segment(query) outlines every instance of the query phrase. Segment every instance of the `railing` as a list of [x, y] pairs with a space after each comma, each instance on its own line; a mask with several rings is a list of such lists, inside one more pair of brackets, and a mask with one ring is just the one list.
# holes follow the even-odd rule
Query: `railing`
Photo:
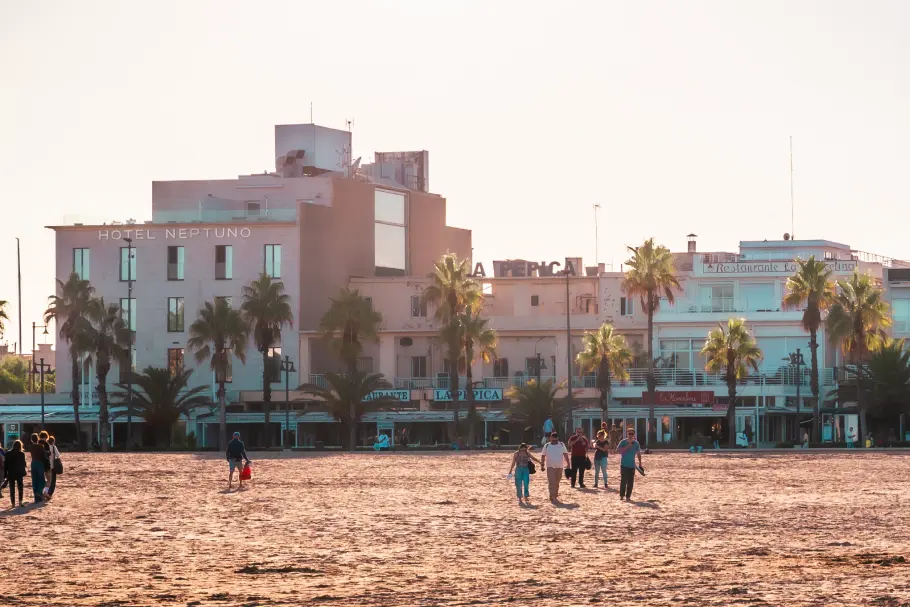
[[[499, 388], [505, 390], [514, 387], [520, 387], [524, 385], [530, 380], [536, 380], [538, 376], [520, 375], [522, 376], [484, 378], [483, 383], [485, 388]], [[556, 377], [542, 375], [540, 378], [541, 384], [550, 381], [556, 382]]]
[[330, 386], [324, 374], [310, 374], [309, 379], [309, 383], [313, 384], [319, 387], [328, 389]]
[[[721, 373], [709, 373], [704, 371], [685, 369], [664, 369], [656, 368], [654, 372], [656, 387], [676, 386], [685, 387], [710, 387], [727, 385], [725, 375]], [[737, 381], [738, 385], [757, 386], [794, 386], [798, 383], [802, 386], [810, 386], [810, 373], [807, 367], [802, 367], [799, 375], [795, 368], [782, 367], [774, 370], [766, 370], [751, 374]], [[628, 369], [628, 379], [616, 379], [614, 375], [611, 379], [611, 387], [640, 387], [647, 390], [647, 369]], [[597, 388], [597, 375], [573, 378], [573, 388]], [[819, 372], [819, 385], [834, 385], [834, 368], [821, 368]]]
[[790, 310], [784, 310], [780, 302], [766, 301], [751, 303], [745, 299], [722, 299], [707, 303], [688, 300], [678, 300], [672, 305], [662, 306], [657, 313], [664, 311], [671, 314], [696, 314], [709, 313], [726, 314], [737, 313], [744, 314], [762, 312], [800, 311], [796, 309]]

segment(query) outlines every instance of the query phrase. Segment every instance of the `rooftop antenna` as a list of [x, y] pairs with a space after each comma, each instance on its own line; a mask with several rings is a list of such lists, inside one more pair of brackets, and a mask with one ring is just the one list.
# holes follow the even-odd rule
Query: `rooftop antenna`
[[354, 119], [353, 118], [351, 119], [346, 119], [346, 123], [348, 131], [350, 132], [354, 123]]
[[313, 119], [313, 103], [311, 100], [310, 107], [310, 114], [311, 124], [314, 124]]
[[790, 231], [791, 239], [795, 237], [795, 224], [794, 201], [793, 178], [793, 139], [791, 134], [790, 139], [790, 187], [791, 209], [791, 233]]

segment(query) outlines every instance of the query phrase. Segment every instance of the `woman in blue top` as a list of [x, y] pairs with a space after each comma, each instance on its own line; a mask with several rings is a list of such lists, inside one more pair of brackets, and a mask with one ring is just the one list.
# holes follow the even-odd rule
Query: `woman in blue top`
[[641, 446], [635, 438], [635, 432], [632, 428], [627, 431], [627, 438], [621, 441], [617, 447], [617, 454], [621, 455], [621, 464], [620, 500], [631, 501], [631, 496], [634, 483], [636, 469], [635, 460], [637, 455], [638, 462], [638, 466], [642, 468], [641, 461]]

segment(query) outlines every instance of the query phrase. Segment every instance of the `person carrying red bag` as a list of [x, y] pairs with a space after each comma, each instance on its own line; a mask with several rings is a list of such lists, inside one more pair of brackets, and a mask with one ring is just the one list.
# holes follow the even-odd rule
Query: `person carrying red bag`
[[[245, 451], [245, 445], [240, 439], [240, 432], [234, 432], [232, 440], [228, 443], [226, 451], [226, 457], [229, 464], [229, 484], [228, 489], [232, 489], [233, 475], [236, 468], [238, 476], [239, 487], [242, 487], [245, 470], [249, 468], [250, 461]], [[245, 461], [246, 467], [242, 466]]]

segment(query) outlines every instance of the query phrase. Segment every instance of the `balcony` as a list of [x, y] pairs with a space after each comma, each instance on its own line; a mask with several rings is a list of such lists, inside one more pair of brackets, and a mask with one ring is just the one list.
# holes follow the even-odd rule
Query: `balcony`
[[[726, 387], [726, 380], [724, 374], [686, 369], [653, 369], [657, 387]], [[796, 386], [798, 382], [801, 387], [810, 385], [810, 371], [803, 366], [799, 375], [794, 368], [782, 367], [777, 369], [767, 369], [738, 380], [738, 386]], [[612, 378], [611, 387], [616, 388], [642, 387], [643, 391], [647, 389], [647, 368], [628, 369], [629, 379], [623, 380]], [[573, 378], [573, 388], [597, 388], [597, 379], [595, 375]], [[819, 385], [834, 385], [834, 368], [821, 368], [819, 372]]]
[[674, 321], [691, 322], [705, 321], [713, 322], [721, 318], [728, 318], [732, 316], [742, 316], [754, 321], [766, 320], [787, 321], [797, 321], [802, 318], [803, 310], [784, 309], [779, 302], [766, 302], [762, 304], [751, 303], [744, 299], [731, 299], [717, 299], [709, 303], [686, 300], [677, 300], [674, 305], [662, 305], [655, 314], [655, 321], [660, 322]]

